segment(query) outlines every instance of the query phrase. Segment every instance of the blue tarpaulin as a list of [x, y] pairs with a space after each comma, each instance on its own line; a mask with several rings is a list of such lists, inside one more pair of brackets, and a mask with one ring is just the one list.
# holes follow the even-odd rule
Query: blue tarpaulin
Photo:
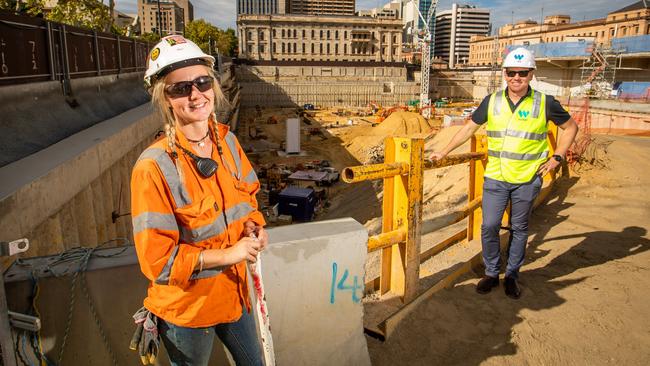
[[588, 57], [592, 52], [593, 43], [584, 41], [582, 42], [557, 42], [533, 44], [524, 46], [518, 45], [513, 45], [507, 46], [507, 52], [519, 47], [523, 47], [531, 51], [535, 56], [535, 58], [546, 58], [553, 57], [551, 58], [564, 57]]
[[619, 52], [628, 53], [650, 52], [650, 35], [642, 35], [640, 36], [634, 36], [630, 37], [616, 38], [612, 39], [611, 43], [612, 49]]
[[618, 98], [623, 99], [646, 99], [650, 98], [650, 82], [620, 82], [617, 91]]

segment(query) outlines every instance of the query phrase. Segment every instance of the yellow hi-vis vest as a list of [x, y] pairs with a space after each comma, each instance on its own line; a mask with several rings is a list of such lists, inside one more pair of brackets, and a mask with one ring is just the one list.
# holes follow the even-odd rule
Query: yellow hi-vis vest
[[488, 161], [484, 176], [493, 179], [510, 183], [525, 183], [531, 181], [540, 165], [546, 161], [548, 155], [547, 130], [547, 121], [545, 111], [545, 95], [535, 90], [531, 90], [531, 95], [525, 97], [514, 111], [511, 111], [504, 89], [491, 95], [488, 106], [487, 130], [488, 150]]

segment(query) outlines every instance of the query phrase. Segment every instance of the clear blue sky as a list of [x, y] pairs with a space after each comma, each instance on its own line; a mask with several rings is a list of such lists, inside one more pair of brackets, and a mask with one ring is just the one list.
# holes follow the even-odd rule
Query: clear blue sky
[[[530, 18], [537, 21], [541, 20], [542, 12], [544, 16], [554, 14], [569, 14], [573, 21], [579, 21], [605, 17], [607, 13], [637, 2], [633, 0], [548, 0], [532, 1], [510, 0], [475, 0], [463, 2], [455, 1], [460, 4], [468, 4], [491, 10], [491, 21], [494, 25], [494, 29], [506, 23], [510, 23], [513, 17], [515, 21]], [[221, 28], [236, 28], [235, 19], [236, 0], [190, 0], [194, 6], [194, 13], [195, 19], [203, 19]], [[115, 0], [117, 9], [126, 13], [135, 13], [137, 0]], [[388, 2], [388, 0], [381, 1], [375, 0], [356, 0], [356, 10], [378, 7]], [[452, 0], [439, 0], [438, 11], [451, 9]], [[103, 0], [106, 4], [108, 0]]]

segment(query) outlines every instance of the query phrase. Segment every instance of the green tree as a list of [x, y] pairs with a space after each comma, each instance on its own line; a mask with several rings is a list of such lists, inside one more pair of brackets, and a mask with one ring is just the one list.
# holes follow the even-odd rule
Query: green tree
[[42, 15], [45, 3], [45, 0], [0, 0], [0, 9], [4, 10], [13, 11], [18, 13], [25, 14], [32, 16]]
[[157, 33], [145, 33], [138, 37], [138, 38], [144, 41], [152, 43], [157, 43], [161, 38], [159, 34]]
[[187, 24], [185, 28], [185, 37], [196, 43], [204, 52], [209, 53], [216, 54], [217, 50], [222, 54], [232, 56], [235, 48], [237, 45], [237, 38], [233, 29], [229, 29], [224, 31], [202, 19], [198, 19]]
[[48, 20], [68, 24], [74, 26], [93, 29], [99, 31], [104, 31], [110, 29], [112, 22], [112, 18], [109, 12], [109, 7], [104, 6], [100, 1], [94, 0], [58, 0], [58, 3], [46, 17]]

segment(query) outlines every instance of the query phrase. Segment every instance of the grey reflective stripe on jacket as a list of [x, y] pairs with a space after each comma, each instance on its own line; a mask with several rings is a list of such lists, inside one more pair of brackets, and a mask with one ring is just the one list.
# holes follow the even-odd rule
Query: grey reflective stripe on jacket
[[176, 166], [165, 150], [158, 148], [149, 148], [144, 150], [138, 159], [138, 161], [147, 159], [151, 159], [155, 161], [163, 175], [164, 178], [172, 194], [174, 201], [176, 207], [188, 206], [191, 202], [190, 196], [185, 187], [181, 183]]
[[236, 137], [232, 132], [228, 132], [225, 137], [226, 144], [227, 144], [232, 156], [235, 163], [236, 173], [235, 178], [240, 181], [242, 173], [241, 161], [236, 144]]
[[[180, 236], [183, 243], [193, 244], [224, 233], [227, 229], [226, 222], [231, 223], [247, 216], [247, 215], [255, 209], [247, 202], [242, 202], [225, 210], [224, 214], [218, 215], [214, 222], [195, 229], [180, 227]], [[179, 230], [174, 214], [167, 214], [151, 212], [144, 212], [133, 219], [134, 225], [134, 235], [144, 230], [150, 229], [174, 231]], [[176, 245], [170, 257], [155, 282], [158, 284], [168, 285], [172, 267], [178, 253], [178, 245]], [[200, 279], [212, 277], [221, 273], [222, 269], [207, 269], [200, 272], [195, 272], [189, 279]]]
[[540, 153], [526, 153], [524, 154], [504, 151], [500, 151], [502, 152], [492, 150], [488, 150], [488, 156], [499, 158], [505, 158], [513, 160], [536, 160], [548, 157], [548, 150]]
[[538, 141], [542, 141], [546, 139], [547, 135], [547, 132], [542, 133], [538, 133], [522, 131], [511, 130], [503, 131], [495, 131], [488, 130], [486, 133], [488, 137], [499, 138], [506, 137], [506, 136]]

